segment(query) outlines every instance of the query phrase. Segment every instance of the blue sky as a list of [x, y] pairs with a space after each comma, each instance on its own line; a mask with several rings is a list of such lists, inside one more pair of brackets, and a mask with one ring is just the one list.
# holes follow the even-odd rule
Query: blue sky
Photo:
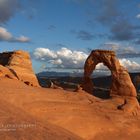
[[[35, 72], [43, 71], [49, 69], [54, 70], [78, 69], [82, 68], [85, 60], [89, 53], [93, 49], [110, 49], [116, 51], [121, 63], [131, 71], [138, 71], [140, 67], [140, 0], [71, 0], [41, 0], [37, 1], [33, 0], [0, 0], [0, 52], [9, 51], [22, 49], [30, 52], [31, 54], [33, 65]], [[103, 65], [99, 65], [97, 69], [103, 69]]]

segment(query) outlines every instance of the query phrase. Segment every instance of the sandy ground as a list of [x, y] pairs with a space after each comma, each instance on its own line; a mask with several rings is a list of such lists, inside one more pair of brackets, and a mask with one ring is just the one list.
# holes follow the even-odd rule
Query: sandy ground
[[[122, 98], [112, 98], [107, 100], [103, 100], [95, 97], [84, 92], [72, 92], [64, 90], [58, 89], [49, 89], [26, 86], [24, 83], [6, 78], [4, 79], [0, 79], [0, 139], [3, 140], [66, 140], [76, 140], [80, 139], [87, 140], [140, 140], [140, 116], [139, 114], [135, 116], [117, 109], [116, 106], [122, 102]], [[17, 124], [16, 129], [12, 130], [14, 126], [8, 126], [6, 127], [12, 129], [8, 131], [7, 129], [4, 131], [6, 124]], [[22, 124], [31, 124], [31, 126], [27, 126], [24, 128], [20, 126]]]

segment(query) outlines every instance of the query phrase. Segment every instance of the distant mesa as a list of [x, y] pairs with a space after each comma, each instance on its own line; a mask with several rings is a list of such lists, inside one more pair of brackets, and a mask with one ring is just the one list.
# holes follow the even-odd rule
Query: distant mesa
[[110, 71], [111, 71], [112, 79], [112, 83], [110, 89], [110, 95], [121, 96], [123, 99], [124, 97], [124, 102], [122, 104], [118, 105], [118, 109], [121, 109], [125, 111], [132, 111], [132, 112], [137, 109], [139, 109], [139, 104], [136, 98], [137, 95], [136, 90], [132, 82], [127, 70], [122, 66], [120, 65], [119, 61], [116, 57], [115, 52], [106, 50], [93, 50], [90, 54], [85, 63], [84, 68], [84, 78], [83, 89], [89, 93], [94, 94], [94, 87], [93, 83], [91, 79], [91, 75], [95, 68], [98, 63], [102, 63], [106, 66], [107, 66]]
[[6, 52], [0, 53], [0, 77], [5, 77], [13, 79], [16, 79], [21, 81], [28, 85], [33, 86], [37, 86], [38, 88], [39, 84], [38, 81], [34, 73], [32, 68], [32, 64], [29, 53], [25, 51], [19, 50], [18, 51], [8, 52]]

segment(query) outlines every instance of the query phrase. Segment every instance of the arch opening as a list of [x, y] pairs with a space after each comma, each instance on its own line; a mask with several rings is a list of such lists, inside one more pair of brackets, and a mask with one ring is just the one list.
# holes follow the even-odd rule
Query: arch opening
[[[101, 63], [103, 64], [102, 67], [105, 69], [109, 68], [108, 69], [111, 73], [112, 76], [112, 72], [113, 73], [116, 72], [116, 68], [118, 68], [114, 65], [118, 63], [118, 61], [116, 61], [114, 55], [115, 57], [115, 53], [111, 51], [107, 51], [97, 50], [96, 51], [92, 51], [88, 58], [87, 59], [84, 66], [84, 82], [83, 86], [84, 90], [98, 97], [106, 99], [110, 98], [110, 94], [112, 86], [112, 81], [110, 81], [111, 79], [112, 79], [110, 75], [110, 77], [108, 77], [107, 81], [105, 81], [101, 82], [101, 80], [103, 80], [107, 79], [104, 77], [101, 79], [100, 80], [100, 84], [105, 83], [107, 83], [109, 81], [111, 82], [110, 83], [108, 87], [109, 88], [102, 87], [101, 85], [99, 86], [93, 84], [96, 83], [97, 85], [97, 80], [96, 82], [94, 77], [92, 81], [92, 79], [91, 76], [93, 72], [95, 72], [96, 67]], [[116, 63], [113, 62], [115, 61]], [[103, 66], [104, 64], [104, 67]]]
[[103, 99], [107, 99], [111, 98], [110, 93], [111, 86], [112, 80], [111, 72], [109, 68], [102, 63], [104, 62], [102, 62], [98, 63], [95, 67], [95, 68], [92, 73], [93, 90], [93, 95], [99, 98]]

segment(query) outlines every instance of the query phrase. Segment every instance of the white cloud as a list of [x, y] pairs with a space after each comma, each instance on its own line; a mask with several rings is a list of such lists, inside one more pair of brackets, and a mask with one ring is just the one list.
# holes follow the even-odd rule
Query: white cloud
[[140, 19], [140, 14], [139, 14], [135, 16], [137, 17], [136, 18]]
[[54, 65], [61, 65], [63, 63], [61, 59], [57, 59], [55, 60], [51, 60], [48, 62]]
[[[133, 61], [123, 58], [124, 59], [119, 59], [120, 64], [125, 67], [128, 71], [132, 72], [133, 71], [139, 71], [140, 69], [140, 64], [136, 63], [137, 62]], [[99, 63], [96, 67], [97, 70], [105, 70], [103, 71], [110, 70], [108, 68], [101, 63]]]
[[22, 35], [22, 36], [19, 37], [14, 40], [18, 42], [24, 42], [22, 43], [26, 42], [29, 42], [30, 40], [31, 39], [27, 37]]
[[[73, 51], [67, 48], [61, 48], [60, 50], [54, 51], [47, 48], [36, 48], [34, 52], [34, 56], [37, 60], [44, 61], [52, 65], [52, 67], [61, 68], [69, 68], [74, 69], [74, 68], [78, 69], [83, 68], [85, 61], [88, 56], [87, 54], [81, 51]], [[135, 61], [131, 61], [127, 59], [123, 58], [124, 59], [119, 59], [120, 63], [126, 68], [130, 71], [135, 71], [140, 69], [140, 64], [136, 63]], [[96, 70], [108, 70], [108, 68], [101, 63], [96, 66]]]
[[8, 32], [6, 28], [0, 27], [0, 41], [14, 42], [19, 42], [23, 43], [31, 41], [30, 40], [28, 37], [22, 36], [18, 37], [14, 37], [10, 32]]
[[86, 59], [88, 55], [86, 53], [79, 51], [73, 51], [67, 48], [61, 48], [61, 49], [57, 51], [53, 51], [47, 48], [37, 48], [36, 50], [35, 48], [34, 55], [36, 59], [46, 61], [51, 64], [55, 67], [64, 68], [82, 68]]
[[11, 33], [8, 32], [5, 28], [1, 27], [0, 28], [0, 40], [3, 40], [1, 41], [5, 40], [6, 41], [11, 40], [12, 36]]
[[36, 50], [35, 48], [34, 55], [36, 59], [45, 60], [49, 60], [57, 58], [57, 54], [55, 54], [55, 52], [50, 50], [47, 48], [37, 48]]
[[131, 61], [124, 58], [125, 59], [120, 59], [120, 61], [121, 65], [128, 69], [128, 71], [135, 71], [140, 70], [140, 64], [136, 63], [135, 61]]
[[105, 71], [109, 69], [104, 65], [102, 64], [104, 63], [100, 63], [96, 65], [96, 69], [99, 70], [105, 70]]
[[65, 58], [68, 58], [66, 59], [70, 58], [73, 52], [70, 50], [66, 48], [60, 48], [62, 49], [56, 52], [57, 56]]

